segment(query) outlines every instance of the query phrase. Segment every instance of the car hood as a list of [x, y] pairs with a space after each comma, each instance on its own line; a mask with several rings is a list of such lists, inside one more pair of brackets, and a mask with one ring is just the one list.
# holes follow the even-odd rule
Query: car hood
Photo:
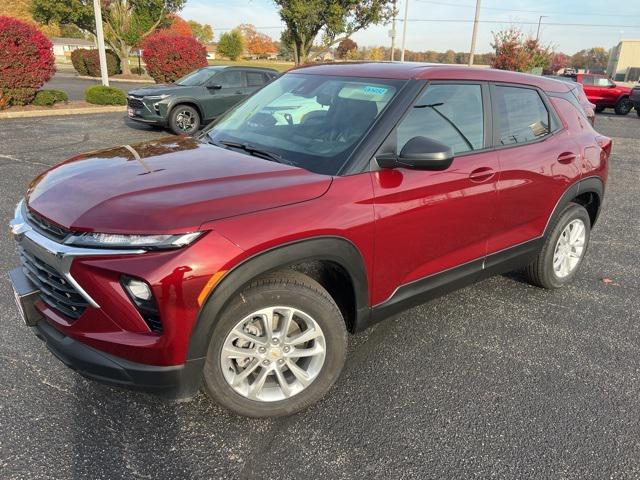
[[128, 91], [128, 94], [139, 97], [161, 95], [166, 94], [170, 95], [179, 94], [184, 94], [188, 90], [192, 88], [187, 86], [180, 86], [173, 84], [162, 84], [158, 85], [154, 85], [140, 88]]
[[310, 200], [325, 194], [331, 183], [332, 177], [313, 173], [303, 169], [270, 161], [217, 147], [189, 137], [170, 137], [162, 140], [129, 146], [127, 145], [77, 156], [43, 173], [32, 182], [27, 193], [27, 206], [51, 221], [72, 230], [114, 233], [179, 233], [197, 230], [205, 222]]

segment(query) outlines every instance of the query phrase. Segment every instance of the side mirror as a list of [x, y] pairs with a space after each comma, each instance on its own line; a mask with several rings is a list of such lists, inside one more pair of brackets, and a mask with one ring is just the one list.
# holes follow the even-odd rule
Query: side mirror
[[210, 84], [206, 86], [207, 89], [212, 90], [218, 90], [222, 88], [222, 85], [218, 84]]
[[617, 85], [615, 83], [611, 83], [609, 86], [609, 88], [615, 88]]
[[383, 168], [390, 168], [401, 167], [410, 169], [439, 171], [448, 169], [454, 158], [453, 150], [448, 146], [440, 142], [433, 139], [421, 136], [417, 136], [409, 140], [402, 149], [399, 156], [383, 154], [376, 157], [378, 164]]

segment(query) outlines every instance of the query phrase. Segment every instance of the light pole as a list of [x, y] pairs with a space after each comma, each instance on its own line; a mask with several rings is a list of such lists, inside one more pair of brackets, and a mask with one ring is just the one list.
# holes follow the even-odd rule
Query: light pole
[[537, 28], [536, 41], [538, 41], [539, 40], [539, 36], [540, 32], [541, 22], [543, 18], [548, 18], [548, 16], [542, 15], [540, 17], [539, 15], [539, 20]]
[[409, 0], [405, 0], [405, 8], [403, 24], [403, 34], [401, 52], [401, 62], [404, 62], [405, 55], [406, 35], [408, 19], [408, 14]]
[[102, 83], [105, 86], [109, 86], [106, 58], [102, 20], [100, 0], [93, 0], [96, 29], [96, 37], [98, 46], [100, 67]]
[[480, 6], [481, 0], [477, 0], [476, 5], [475, 17], [474, 20], [472, 38], [468, 66], [472, 66], [473, 65], [475, 49], [476, 47], [477, 31], [480, 13]]
[[390, 32], [391, 38], [391, 46], [390, 61], [393, 62], [394, 60], [395, 52], [396, 30], [396, 10], [397, 0], [393, 0], [393, 12], [392, 27]]

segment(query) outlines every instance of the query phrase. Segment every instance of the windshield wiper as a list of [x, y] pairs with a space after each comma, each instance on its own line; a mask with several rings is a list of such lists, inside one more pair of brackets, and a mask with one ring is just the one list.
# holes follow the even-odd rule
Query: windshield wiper
[[245, 151], [251, 155], [259, 157], [279, 163], [282, 163], [292, 165], [283, 159], [282, 156], [274, 152], [262, 149], [252, 146], [247, 143], [243, 143], [225, 140], [215, 141], [211, 140], [211, 143], [217, 146], [222, 146], [225, 148], [236, 148]]

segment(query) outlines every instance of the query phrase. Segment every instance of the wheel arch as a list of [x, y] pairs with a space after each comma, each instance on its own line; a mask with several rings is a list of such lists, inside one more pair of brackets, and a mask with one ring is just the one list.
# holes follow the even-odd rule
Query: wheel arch
[[200, 117], [200, 121], [201, 125], [205, 120], [202, 107], [197, 100], [189, 98], [181, 98], [177, 99], [171, 103], [168, 109], [167, 121], [170, 121], [170, 117], [173, 113], [174, 109], [181, 105], [186, 105], [195, 108], [198, 113]]
[[[355, 245], [347, 239], [340, 237], [326, 236], [297, 241], [278, 246], [255, 255], [241, 262], [226, 273], [207, 296], [198, 315], [190, 337], [187, 359], [201, 358], [206, 355], [210, 339], [218, 317], [234, 297], [252, 280], [262, 275], [275, 271], [313, 262], [326, 262], [336, 265], [348, 275], [353, 291], [353, 320], [350, 331], [358, 331], [361, 325], [366, 324], [370, 313], [367, 273], [363, 257]], [[340, 301], [330, 292], [340, 307]]]
[[557, 203], [545, 226], [544, 237], [549, 233], [550, 226], [554, 225], [556, 220], [562, 213], [568, 204], [572, 202], [581, 204], [586, 208], [591, 219], [591, 227], [595, 224], [599, 215], [602, 203], [604, 192], [604, 184], [601, 178], [596, 176], [592, 176], [583, 179], [571, 185], [560, 198]]

